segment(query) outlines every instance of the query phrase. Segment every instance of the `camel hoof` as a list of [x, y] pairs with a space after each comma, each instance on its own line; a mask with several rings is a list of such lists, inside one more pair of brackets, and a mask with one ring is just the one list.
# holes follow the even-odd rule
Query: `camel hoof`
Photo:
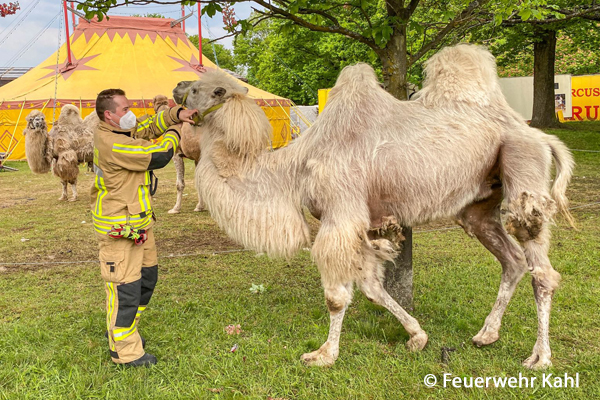
[[63, 201], [67, 200], [67, 197], [65, 196], [60, 196], [62, 197], [58, 198], [58, 201]]
[[197, 207], [192, 211], [197, 212], [199, 212], [204, 211], [204, 207]]
[[536, 370], [541, 370], [546, 369], [552, 366], [552, 363], [549, 357], [539, 354], [534, 351], [532, 355], [523, 362], [523, 366], [529, 369]]
[[472, 342], [478, 347], [480, 347], [491, 344], [497, 341], [500, 337], [497, 331], [488, 330], [485, 326], [477, 335], [472, 338]]
[[306, 353], [302, 355], [301, 359], [303, 363], [307, 366], [315, 366], [319, 367], [328, 366], [332, 366], [335, 362], [335, 358], [319, 349], [310, 353]]
[[410, 351], [419, 351], [423, 349], [426, 345], [428, 341], [428, 335], [423, 331], [413, 336], [406, 344], [407, 349]]
[[180, 213], [180, 210], [172, 209], [167, 212], [170, 214], [176, 214]]
[[77, 197], [72, 197], [74, 198], [71, 198], [67, 201], [73, 202], [77, 201]]

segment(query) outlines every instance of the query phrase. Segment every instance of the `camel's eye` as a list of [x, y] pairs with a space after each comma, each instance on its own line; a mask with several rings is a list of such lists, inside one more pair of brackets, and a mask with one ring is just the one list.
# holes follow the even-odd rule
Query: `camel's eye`
[[196, 94], [197, 93], [196, 89], [192, 89], [192, 94]]

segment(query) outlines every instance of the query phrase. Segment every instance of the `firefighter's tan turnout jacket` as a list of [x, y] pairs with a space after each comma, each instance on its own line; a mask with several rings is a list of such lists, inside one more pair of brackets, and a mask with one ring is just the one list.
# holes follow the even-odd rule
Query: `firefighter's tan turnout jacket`
[[[173, 107], [155, 115], [138, 118], [138, 125], [130, 130], [123, 130], [101, 121], [94, 135], [94, 167], [95, 177], [91, 192], [91, 208], [95, 231], [106, 235], [114, 224], [128, 224], [137, 229], [149, 228], [153, 222], [153, 215], [150, 191], [151, 179], [150, 171], [166, 166], [177, 148], [180, 138], [180, 130], [178, 114], [182, 107]], [[149, 141], [165, 134], [161, 143], [155, 144]]]

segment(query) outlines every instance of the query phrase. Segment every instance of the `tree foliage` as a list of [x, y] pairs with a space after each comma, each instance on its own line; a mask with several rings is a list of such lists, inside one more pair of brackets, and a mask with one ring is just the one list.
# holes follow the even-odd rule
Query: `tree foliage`
[[378, 57], [368, 46], [343, 36], [305, 30], [291, 32], [285, 29], [281, 21], [272, 20], [263, 22], [245, 35], [237, 37], [234, 43], [234, 54], [236, 62], [243, 67], [250, 83], [266, 90], [291, 99], [298, 104], [316, 104], [318, 89], [332, 87], [341, 68], [359, 62], [368, 62], [381, 74], [381, 64]]
[[[555, 74], [568, 74], [577, 75], [598, 73], [600, 69], [600, 23], [591, 21], [580, 21], [580, 23], [560, 31], [557, 42], [555, 70]], [[490, 43], [490, 49], [496, 55], [499, 75], [503, 77], [526, 76], [533, 76], [533, 41], [523, 36], [520, 43], [511, 42], [508, 38], [502, 37]]]

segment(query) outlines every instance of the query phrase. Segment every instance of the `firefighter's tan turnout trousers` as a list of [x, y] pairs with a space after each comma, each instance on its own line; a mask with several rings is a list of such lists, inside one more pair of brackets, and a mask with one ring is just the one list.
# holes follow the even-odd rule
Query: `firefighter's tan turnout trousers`
[[138, 329], [141, 313], [146, 309], [154, 290], [158, 276], [158, 262], [153, 229], [147, 230], [148, 238], [144, 244], [137, 246], [132, 239], [121, 238], [115, 239], [103, 234], [97, 234], [102, 277], [105, 282], [107, 315], [106, 324], [108, 332], [109, 350], [113, 362], [123, 364], [136, 360], [145, 354]]

